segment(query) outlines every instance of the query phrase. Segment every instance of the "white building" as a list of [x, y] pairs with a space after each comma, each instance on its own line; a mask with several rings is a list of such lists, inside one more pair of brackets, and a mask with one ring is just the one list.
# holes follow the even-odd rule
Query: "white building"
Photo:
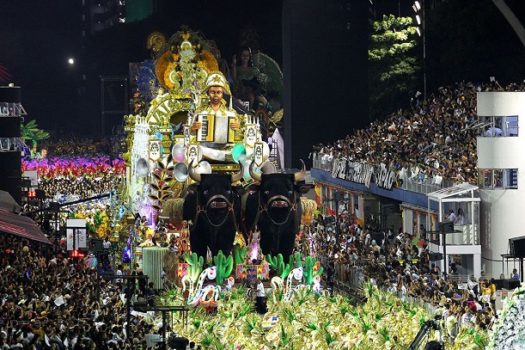
[[482, 267], [487, 274], [497, 278], [503, 272], [508, 279], [514, 265], [511, 261], [508, 272], [506, 264], [502, 264], [501, 255], [509, 252], [509, 238], [525, 236], [525, 131], [519, 131], [519, 123], [525, 120], [525, 92], [479, 92], [477, 96], [477, 111], [480, 124], [480, 135], [477, 139], [477, 147], [479, 178], [479, 194], [482, 200], [480, 218], [482, 254]]

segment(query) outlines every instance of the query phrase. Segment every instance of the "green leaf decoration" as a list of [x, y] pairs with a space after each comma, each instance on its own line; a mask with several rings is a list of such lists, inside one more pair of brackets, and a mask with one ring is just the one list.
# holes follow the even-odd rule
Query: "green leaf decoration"
[[305, 284], [309, 286], [311, 286], [312, 285], [314, 280], [316, 276], [321, 276], [324, 270], [321, 266], [318, 271], [314, 271], [314, 268], [317, 262], [315, 258], [310, 256], [308, 256], [305, 260], [305, 264], [304, 266], [303, 273], [305, 280]]
[[188, 267], [188, 274], [193, 282], [196, 282], [199, 276], [202, 271], [202, 266], [203, 268], [204, 261], [203, 257], [199, 257], [196, 253], [192, 253], [191, 256], [188, 252], [184, 254], [184, 259], [189, 266]]
[[275, 257], [271, 256], [273, 255], [268, 254], [266, 259], [269, 264], [270, 268], [271, 268], [279, 275], [281, 275], [285, 267], [284, 260], [282, 254], [279, 254]]
[[31, 120], [25, 124], [21, 123], [21, 137], [24, 142], [29, 142], [36, 147], [39, 142], [49, 138], [49, 133], [38, 128], [36, 120]]
[[[295, 268], [299, 268], [303, 267], [302, 260], [302, 256], [300, 252], [296, 252], [294, 255]], [[290, 258], [291, 260], [291, 257]]]
[[247, 248], [246, 246], [242, 247], [239, 247], [237, 244], [233, 249], [233, 253], [234, 257], [235, 265], [240, 265], [244, 264], [246, 258], [247, 252]]
[[224, 255], [222, 251], [219, 251], [217, 255], [213, 259], [217, 270], [216, 277], [216, 282], [218, 286], [221, 286], [225, 279], [229, 277], [233, 269], [233, 258], [231, 255], [227, 257]]

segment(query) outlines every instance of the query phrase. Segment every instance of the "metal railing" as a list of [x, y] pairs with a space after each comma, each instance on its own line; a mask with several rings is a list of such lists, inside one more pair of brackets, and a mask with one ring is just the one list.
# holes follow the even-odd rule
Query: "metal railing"
[[[449, 179], [445, 179], [438, 177], [429, 177], [428, 175], [421, 173], [415, 176], [409, 176], [406, 174], [402, 176], [399, 175], [400, 171], [398, 173], [397, 187], [404, 190], [426, 194], [436, 191], [440, 189], [450, 187], [454, 185], [453, 181]], [[331, 172], [335, 157], [328, 159], [322, 155], [316, 154], [313, 158], [313, 168], [314, 168]], [[375, 167], [379, 167], [376, 164]]]
[[[446, 234], [446, 245], [480, 245], [480, 239], [479, 224], [468, 224], [466, 225], [454, 225], [454, 229], [456, 232]], [[428, 238], [431, 243], [438, 245], [442, 245], [441, 238], [442, 240], [442, 235], [437, 232], [428, 233]]]
[[[334, 282], [338, 289], [348, 292], [355, 292], [361, 288], [366, 279], [363, 266], [357, 265], [343, 265], [339, 264], [335, 266]], [[395, 294], [402, 300], [423, 308], [430, 314], [434, 314], [436, 309], [434, 305], [418, 297], [415, 297], [399, 292]], [[462, 283], [464, 279], [462, 275], [455, 275], [455, 280]], [[469, 276], [465, 275], [465, 283], [467, 280]], [[381, 285], [377, 287], [381, 289]]]

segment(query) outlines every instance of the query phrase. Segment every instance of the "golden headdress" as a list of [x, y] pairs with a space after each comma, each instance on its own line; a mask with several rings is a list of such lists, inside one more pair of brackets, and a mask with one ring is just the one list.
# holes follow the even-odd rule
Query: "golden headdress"
[[205, 88], [203, 92], [206, 93], [210, 87], [214, 86], [218, 86], [223, 88], [227, 94], [231, 96], [231, 93], [229, 85], [225, 77], [222, 72], [218, 71], [209, 74], [206, 80]]

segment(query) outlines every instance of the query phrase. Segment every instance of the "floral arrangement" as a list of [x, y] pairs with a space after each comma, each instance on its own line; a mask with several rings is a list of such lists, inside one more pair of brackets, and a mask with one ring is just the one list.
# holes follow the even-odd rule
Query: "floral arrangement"
[[89, 158], [83, 157], [79, 157], [61, 158], [55, 157], [48, 159], [24, 159], [22, 162], [22, 171], [31, 170], [37, 170], [40, 178], [51, 178], [72, 176], [76, 177], [83, 176], [87, 176], [96, 177], [111, 173], [114, 175], [125, 175], [125, 165], [123, 159], [116, 159], [110, 160], [109, 156], [98, 156]]
[[492, 350], [509, 349], [525, 349], [525, 288], [523, 285], [513, 291], [512, 297], [507, 298], [507, 300], [499, 316], [492, 329], [488, 349]]
[[[368, 300], [363, 304], [354, 307], [349, 299], [340, 295], [330, 296], [326, 293], [316, 294], [309, 288], [302, 288], [291, 302], [285, 303], [268, 298], [268, 314], [260, 315], [254, 312], [253, 301], [247, 297], [247, 290], [243, 288], [235, 288], [231, 291], [221, 295], [216, 315], [208, 315], [203, 308], [190, 309], [189, 326], [185, 327], [180, 320], [174, 318], [174, 326], [177, 333], [194, 341], [205, 349], [240, 349], [244, 350], [299, 349], [407, 349], [422, 325], [430, 316], [424, 309], [406, 302], [394, 295], [380, 290], [371, 284], [367, 284], [363, 290]], [[181, 293], [177, 291], [168, 293], [161, 297], [161, 301], [172, 304], [182, 303]], [[474, 344], [474, 334], [466, 331], [461, 334], [461, 344]], [[448, 343], [447, 348], [461, 349]], [[483, 347], [464, 347], [460, 348], [482, 349]]]

